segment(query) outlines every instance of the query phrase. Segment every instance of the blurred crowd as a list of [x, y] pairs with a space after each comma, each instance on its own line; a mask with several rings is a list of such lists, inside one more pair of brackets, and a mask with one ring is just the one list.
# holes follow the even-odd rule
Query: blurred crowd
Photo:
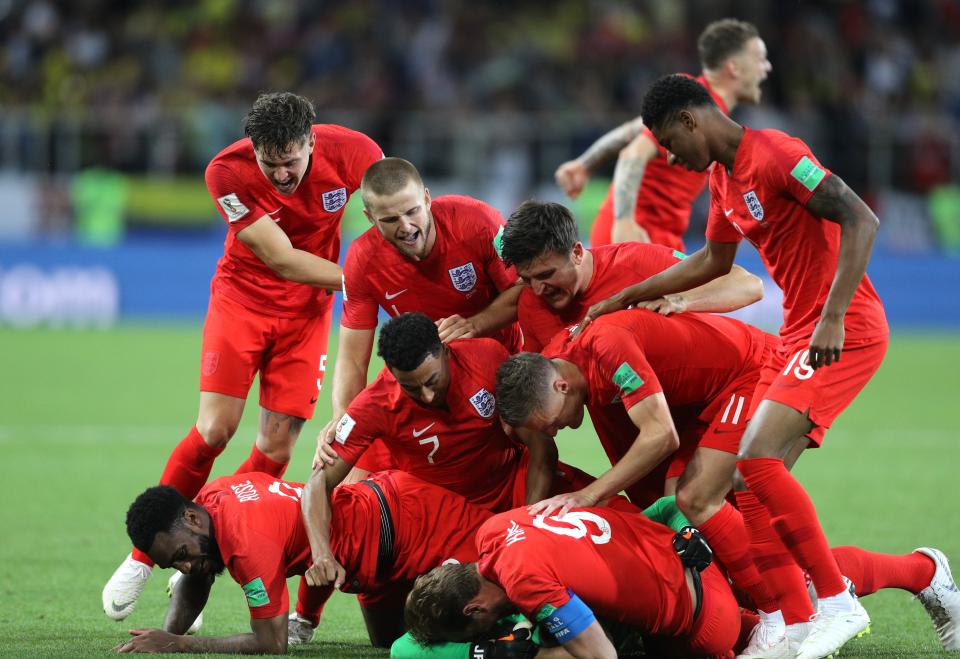
[[[581, 150], [607, 128], [637, 113], [646, 85], [664, 73], [699, 70], [694, 40], [708, 22], [728, 15], [755, 22], [768, 47], [774, 71], [764, 86], [764, 103], [737, 116], [754, 124], [783, 128], [803, 136], [831, 167], [868, 194], [879, 185], [922, 194], [958, 178], [960, 159], [960, 3], [955, 0], [867, 0], [863, 2], [723, 0], [562, 0], [546, 3], [533, 0], [332, 0], [177, 0], [157, 2], [130, 0], [0, 0], [0, 100], [7, 119], [0, 120], [0, 165], [74, 170], [95, 164], [130, 171], [196, 172], [221, 147], [240, 136], [239, 118], [259, 91], [292, 89], [314, 99], [322, 118], [366, 130], [390, 152], [427, 133], [439, 147], [465, 137], [473, 126], [487, 140], [519, 150], [529, 185], [550, 180], [554, 165]], [[44, 158], [15, 160], [15, 149], [26, 151], [44, 125], [49, 127], [48, 144], [62, 138], [76, 141], [74, 151], [45, 147]], [[455, 165], [442, 158], [432, 163], [434, 175]], [[461, 161], [467, 157], [450, 148], [438, 150]]]

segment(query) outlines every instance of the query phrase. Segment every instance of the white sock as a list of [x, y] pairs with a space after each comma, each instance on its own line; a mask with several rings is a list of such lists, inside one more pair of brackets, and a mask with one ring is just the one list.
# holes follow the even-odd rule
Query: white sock
[[786, 625], [782, 613], [779, 609], [769, 613], [759, 610], [758, 611], [761, 623], [772, 632], [775, 637], [783, 636], [786, 632]]
[[848, 590], [845, 589], [834, 596], [819, 598], [818, 603], [819, 607], [823, 609], [835, 611], [846, 611], [854, 608], [855, 604], [855, 600], [850, 594]]

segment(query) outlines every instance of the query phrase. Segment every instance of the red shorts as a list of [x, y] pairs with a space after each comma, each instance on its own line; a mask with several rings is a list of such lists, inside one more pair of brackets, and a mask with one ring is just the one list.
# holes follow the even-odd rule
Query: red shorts
[[[612, 240], [612, 230], [614, 221], [612, 196], [609, 192], [601, 205], [593, 222], [590, 234], [590, 243], [591, 247], [610, 244]], [[646, 222], [642, 211], [635, 209], [634, 216], [636, 223], [647, 231], [651, 243], [662, 245], [685, 252], [682, 236]]]
[[808, 362], [809, 338], [797, 341], [776, 351], [763, 367], [748, 415], [751, 418], [762, 400], [776, 401], [807, 415], [815, 426], [807, 436], [817, 446], [821, 446], [825, 432], [836, 418], [856, 397], [879, 367], [887, 350], [888, 336], [863, 341], [846, 343], [842, 352], [840, 361], [813, 371]]
[[[733, 382], [705, 408], [695, 421], [676, 423], [680, 439], [680, 447], [673, 457], [666, 478], [679, 477], [685, 470], [697, 448], [708, 448], [737, 455], [751, 409], [755, 408], [753, 401], [762, 372], [760, 368], [744, 374]], [[759, 359], [765, 364], [776, 354], [781, 345], [777, 337], [767, 334], [764, 347]]]
[[692, 656], [733, 657], [733, 649], [738, 640], [741, 622], [740, 609], [726, 578], [716, 565], [711, 565], [700, 574], [703, 592], [700, 612], [689, 634], [677, 638], [649, 637], [644, 640], [647, 653], [651, 656], [684, 657]]
[[304, 419], [312, 416], [324, 375], [327, 344], [332, 314], [332, 296], [322, 315], [306, 318], [282, 318], [256, 312], [220, 294], [212, 293], [203, 330], [200, 391], [219, 393], [245, 399], [256, 374], [260, 373], [260, 405], [268, 410]]

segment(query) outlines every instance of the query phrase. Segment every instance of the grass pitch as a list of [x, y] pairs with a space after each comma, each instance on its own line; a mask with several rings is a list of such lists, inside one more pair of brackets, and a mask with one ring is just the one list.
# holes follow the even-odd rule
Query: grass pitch
[[[2, 449], [0, 521], [5, 532], [0, 547], [0, 628], [4, 631], [0, 654], [8, 656], [91, 656], [107, 654], [133, 627], [159, 626], [167, 600], [164, 590], [168, 573], [156, 571], [132, 616], [120, 624], [109, 621], [100, 610], [100, 589], [129, 548], [122, 523], [127, 506], [137, 494], [157, 480], [170, 450], [186, 433], [196, 417], [200, 326], [153, 329], [130, 326], [110, 331], [0, 331], [3, 394], [0, 398], [0, 445]], [[960, 448], [951, 407], [960, 399], [960, 336], [895, 336], [882, 369], [828, 435], [825, 448], [802, 456], [796, 471], [814, 498], [831, 545], [856, 544], [875, 551], [906, 552], [924, 544], [940, 547], [960, 569], [960, 487], [957, 476]], [[873, 633], [845, 647], [843, 657], [895, 657], [944, 656], [922, 607], [903, 591], [887, 591], [863, 599], [873, 619]], [[328, 605], [315, 643], [291, 649], [294, 656], [385, 657], [370, 647], [354, 597], [338, 594]], [[242, 590], [225, 574], [214, 588], [205, 615], [204, 635], [230, 634], [249, 630]], [[588, 427], [560, 435], [561, 458], [595, 474], [604, 467], [604, 456]], [[254, 394], [238, 434], [215, 465], [213, 476], [229, 473], [247, 456], [256, 431], [257, 400]], [[322, 395], [315, 418], [306, 425], [286, 477], [297, 481], [307, 478], [315, 436], [329, 415], [329, 394]], [[295, 598], [296, 580], [291, 580], [291, 598]]]

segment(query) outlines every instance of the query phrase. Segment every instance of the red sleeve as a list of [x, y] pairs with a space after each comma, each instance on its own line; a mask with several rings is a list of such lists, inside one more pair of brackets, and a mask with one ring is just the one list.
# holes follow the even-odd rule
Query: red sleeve
[[[588, 342], [588, 350], [591, 355], [596, 386], [602, 391], [620, 396], [627, 410], [651, 395], [661, 392], [662, 388], [643, 352], [637, 345], [636, 340], [629, 330], [613, 325], [602, 325], [597, 327]], [[645, 311], [635, 311], [631, 313], [654, 313]]]
[[382, 149], [370, 138], [362, 133], [344, 128], [347, 132], [347, 138], [344, 145], [344, 158], [346, 167], [344, 175], [344, 181], [350, 190], [355, 190], [359, 188], [363, 176], [370, 165], [384, 157]]
[[743, 236], [727, 218], [723, 206], [723, 195], [720, 191], [718, 182], [721, 175], [717, 170], [717, 165], [715, 165], [709, 179], [710, 205], [705, 233], [707, 240], [720, 243], [727, 243], [740, 242]]
[[355, 465], [373, 441], [383, 433], [379, 426], [381, 418], [378, 407], [370, 396], [368, 387], [357, 396], [350, 404], [346, 412], [336, 427], [335, 438], [332, 446], [339, 456], [351, 465]]
[[483, 238], [483, 257], [485, 271], [499, 291], [504, 291], [517, 283], [518, 277], [513, 267], [506, 267], [500, 257], [499, 243], [505, 223], [499, 211], [485, 203], [478, 201], [475, 216], [482, 228]]
[[357, 238], [350, 246], [345, 259], [343, 271], [343, 313], [341, 319], [341, 325], [351, 329], [375, 329], [377, 325], [379, 304], [370, 293], [365, 275], [364, 260], [364, 242]]
[[[285, 559], [283, 547], [276, 539], [238, 527], [228, 534], [233, 539], [232, 555], [228, 562], [229, 573], [242, 588], [252, 619], [271, 618], [281, 614], [286, 614], [289, 606], [285, 570]], [[221, 519], [235, 517], [224, 514]]]
[[639, 278], [639, 282], [672, 266], [687, 256], [682, 251], [661, 245], [650, 243], [628, 243], [632, 248], [632, 252], [629, 256], [628, 265]]
[[786, 136], [782, 136], [778, 139], [767, 133], [763, 142], [757, 142], [763, 145], [753, 157], [763, 165], [758, 168], [767, 184], [775, 190], [781, 190], [804, 206], [817, 188], [831, 173], [820, 163], [806, 144], [800, 139]]
[[205, 182], [219, 213], [228, 224], [230, 231], [237, 232], [268, 214], [258, 200], [249, 191], [249, 186], [240, 182], [239, 177], [224, 164], [219, 162], [213, 162], [207, 168], [205, 174]]

